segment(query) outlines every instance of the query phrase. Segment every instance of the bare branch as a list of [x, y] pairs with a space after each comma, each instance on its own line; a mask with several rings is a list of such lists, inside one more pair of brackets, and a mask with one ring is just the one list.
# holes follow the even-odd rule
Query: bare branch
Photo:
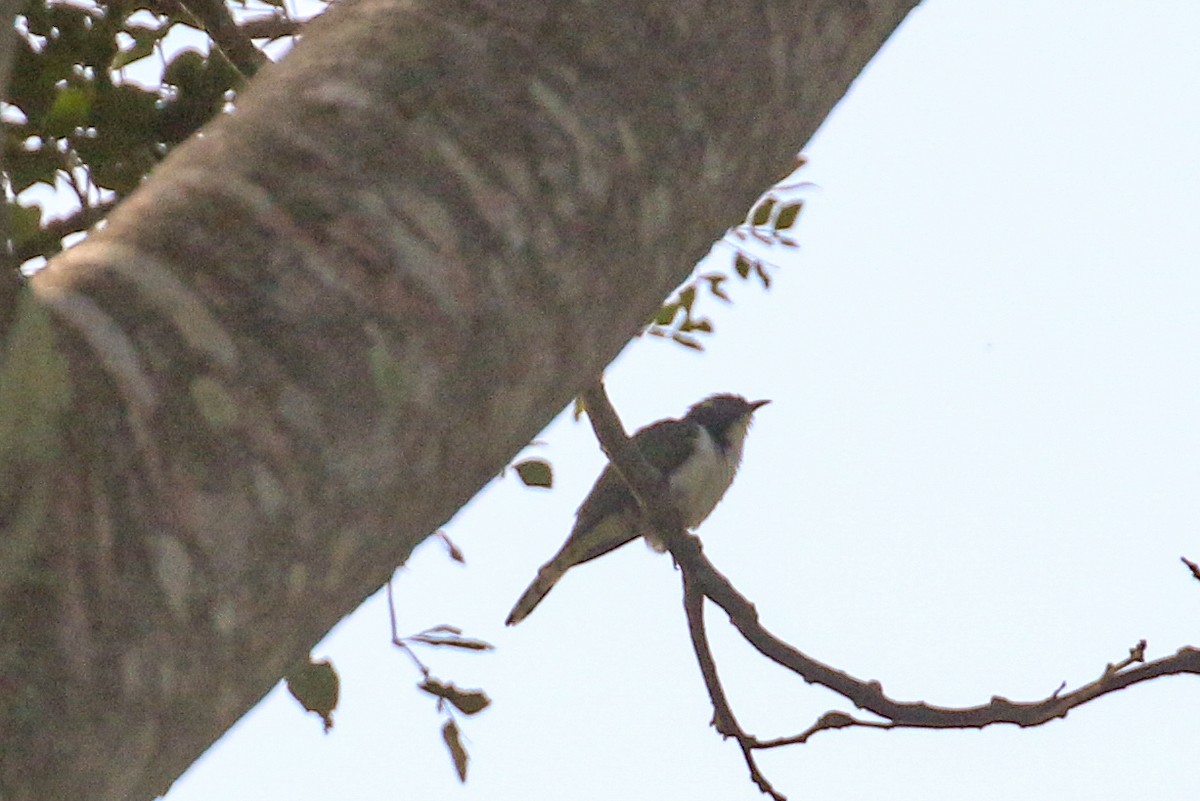
[[698, 585], [689, 579], [684, 573], [684, 605], [694, 649], [714, 710], [713, 725], [723, 737], [736, 739], [743, 754], [751, 779], [762, 792], [769, 795], [776, 801], [786, 801], [786, 797], [777, 791], [759, 770], [753, 753], [754, 749], [762, 747], [755, 739], [747, 734], [738, 724], [719, 680], [714, 659], [709, 646], [703, 618], [704, 593]]
[[244, 20], [239, 26], [244, 36], [253, 39], [275, 39], [298, 34], [304, 22], [281, 16], [268, 16]]
[[[901, 702], [888, 697], [878, 681], [864, 681], [816, 660], [771, 634], [760, 624], [755, 607], [704, 557], [699, 540], [683, 531], [670, 505], [664, 482], [630, 442], [600, 383], [583, 394], [588, 414], [601, 445], [647, 513], [647, 517], [672, 554], [682, 573], [687, 621], [696, 655], [714, 710], [713, 725], [722, 736], [738, 740], [755, 785], [778, 801], [784, 799], [757, 770], [752, 751], [803, 743], [818, 731], [855, 727], [968, 729], [1003, 723], [1029, 727], [1047, 723], [1096, 698], [1165, 675], [1200, 674], [1200, 648], [1183, 647], [1173, 655], [1149, 662], [1145, 662], [1146, 641], [1138, 642], [1124, 659], [1106, 665], [1097, 679], [1065, 693], [1065, 682], [1045, 699], [1018, 703], [996, 695], [988, 703], [966, 708], [939, 707], [922, 702]], [[880, 716], [882, 721], [861, 720], [841, 711], [829, 711], [801, 734], [762, 742], [742, 731], [721, 686], [704, 627], [702, 602], [706, 596], [727, 612], [733, 625], [760, 653], [810, 682], [830, 688], [860, 708]], [[1200, 567], [1184, 558], [1185, 563], [1200, 580]]]

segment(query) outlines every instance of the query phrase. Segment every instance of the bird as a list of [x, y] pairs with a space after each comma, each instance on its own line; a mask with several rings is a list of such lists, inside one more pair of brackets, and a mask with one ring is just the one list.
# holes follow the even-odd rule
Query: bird
[[[670, 500], [687, 529], [697, 528], [710, 514], [730, 486], [742, 459], [743, 444], [754, 412], [771, 401], [749, 401], [737, 394], [715, 394], [691, 406], [683, 418], [659, 420], [638, 430], [631, 439], [648, 462], [661, 473], [668, 487]], [[629, 488], [615, 467], [608, 463], [576, 513], [576, 521], [564, 546], [540, 568], [535, 578], [515, 604], [505, 623], [511, 627], [526, 618], [571, 567], [597, 558], [643, 535], [656, 552], [666, 548], [658, 541]]]

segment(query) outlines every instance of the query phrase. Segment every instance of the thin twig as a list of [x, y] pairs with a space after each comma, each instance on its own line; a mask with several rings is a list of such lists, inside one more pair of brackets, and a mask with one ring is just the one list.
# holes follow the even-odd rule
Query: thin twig
[[777, 791], [758, 768], [753, 751], [760, 746], [756, 740], [745, 732], [737, 721], [719, 680], [715, 662], [708, 641], [703, 618], [703, 605], [705, 596], [699, 586], [684, 573], [684, 604], [689, 630], [698, 662], [714, 709], [713, 725], [723, 737], [737, 739], [752, 780], [763, 793], [771, 796], [776, 801], [786, 801], [786, 797]]

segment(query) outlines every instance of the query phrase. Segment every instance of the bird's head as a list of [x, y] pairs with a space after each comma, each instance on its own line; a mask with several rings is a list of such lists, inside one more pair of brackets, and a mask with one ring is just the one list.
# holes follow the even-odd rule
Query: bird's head
[[755, 411], [770, 402], [769, 400], [747, 401], [743, 396], [732, 394], [715, 394], [693, 405], [684, 418], [693, 421], [705, 427], [715, 439], [724, 443], [740, 443], [747, 431]]

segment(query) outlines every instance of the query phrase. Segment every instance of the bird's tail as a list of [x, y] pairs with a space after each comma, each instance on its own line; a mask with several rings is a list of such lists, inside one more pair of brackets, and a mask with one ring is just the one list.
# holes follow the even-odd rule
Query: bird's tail
[[515, 604], [506, 621], [506, 625], [513, 626], [520, 622], [531, 613], [564, 574], [569, 565], [562, 564], [556, 559], [543, 565], [535, 578]]

